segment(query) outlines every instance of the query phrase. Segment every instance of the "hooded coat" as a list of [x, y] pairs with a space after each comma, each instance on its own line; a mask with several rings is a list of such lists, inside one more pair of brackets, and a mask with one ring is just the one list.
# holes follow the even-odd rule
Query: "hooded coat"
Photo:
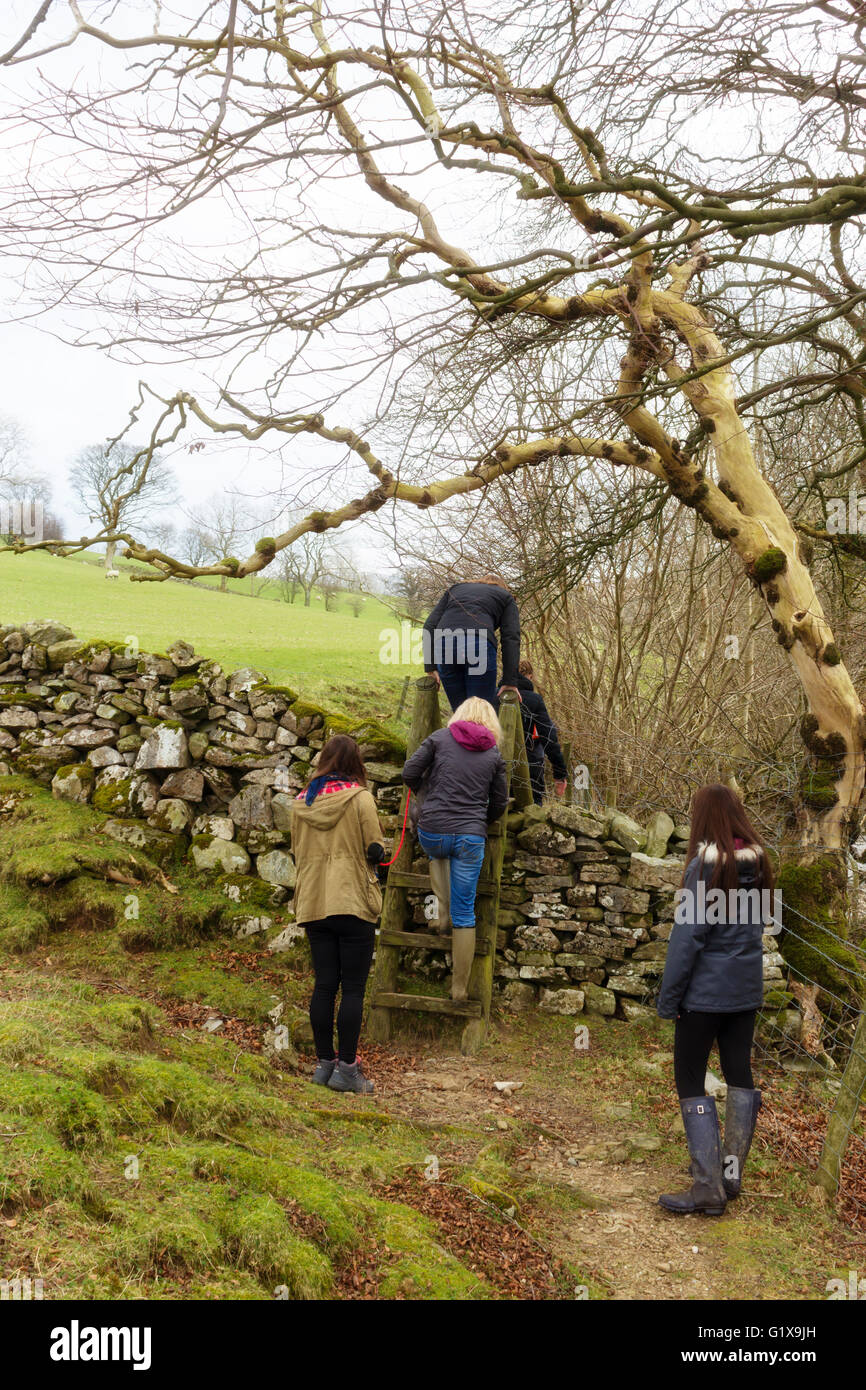
[[506, 767], [492, 732], [482, 725], [467, 721], [457, 721], [429, 736], [403, 766], [403, 781], [417, 794], [424, 790], [418, 820], [418, 828], [433, 834], [487, 835], [489, 823], [501, 816], [507, 806], [508, 794]]
[[532, 680], [519, 673], [515, 682], [521, 697], [521, 713], [527, 754], [531, 757], [540, 755], [549, 759], [556, 780], [567, 779], [567, 769], [559, 742], [557, 729], [548, 711], [543, 696], [535, 689]]
[[763, 941], [764, 921], [761, 909], [759, 858], [763, 851], [757, 846], [745, 846], [735, 851], [740, 890], [734, 900], [727, 893], [720, 911], [711, 910], [710, 885], [719, 852], [715, 844], [703, 844], [688, 864], [667, 952], [663, 978], [656, 1009], [662, 1018], [675, 1019], [681, 1009], [705, 1013], [734, 1013], [760, 1009], [763, 1002]]
[[375, 867], [366, 858], [367, 846], [383, 841], [374, 798], [370, 792], [359, 785], [320, 795], [308, 807], [303, 799], [294, 801], [291, 825], [291, 840], [297, 875], [293, 903], [296, 922], [301, 924], [336, 915], [351, 915], [372, 923], [378, 918], [383, 903]]

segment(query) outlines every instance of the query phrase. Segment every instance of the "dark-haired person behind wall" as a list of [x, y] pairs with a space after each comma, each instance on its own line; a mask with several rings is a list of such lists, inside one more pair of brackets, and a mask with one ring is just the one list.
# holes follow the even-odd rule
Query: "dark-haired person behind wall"
[[[297, 877], [294, 893], [295, 920], [305, 927], [310, 944], [315, 980], [310, 1007], [310, 1019], [318, 1058], [312, 1081], [335, 1090], [368, 1093], [374, 1084], [365, 1077], [357, 1057], [365, 989], [373, 956], [376, 921], [383, 905], [376, 867], [385, 855], [375, 800], [367, 788], [366, 772], [356, 740], [343, 734], [334, 736], [323, 746], [312, 778], [293, 804], [291, 836]], [[334, 1013], [338, 990], [342, 998], [336, 1020], [338, 1048], [334, 1051]]]
[[[763, 1002], [763, 911], [773, 890], [773, 872], [766, 851], [737, 794], [722, 784], [703, 786], [693, 797], [687, 863], [676, 909], [656, 1011], [662, 1018], [675, 1019], [674, 1070], [691, 1162], [692, 1187], [684, 1192], [660, 1196], [659, 1203], [671, 1213], [721, 1215], [728, 1200], [739, 1195], [743, 1169], [751, 1144], [761, 1100], [752, 1077], [751, 1054], [756, 1015]], [[705, 1094], [706, 1068], [713, 1043], [718, 1042], [721, 1067], [727, 1086], [724, 1144], [721, 1139], [715, 1100]]]
[[545, 792], [545, 759], [550, 761], [554, 779], [554, 788], [558, 796], [564, 796], [567, 783], [567, 771], [556, 728], [547, 709], [545, 701], [540, 691], [534, 686], [534, 670], [529, 659], [520, 660], [517, 681], [517, 687], [521, 702], [520, 707], [534, 804], [542, 805]]

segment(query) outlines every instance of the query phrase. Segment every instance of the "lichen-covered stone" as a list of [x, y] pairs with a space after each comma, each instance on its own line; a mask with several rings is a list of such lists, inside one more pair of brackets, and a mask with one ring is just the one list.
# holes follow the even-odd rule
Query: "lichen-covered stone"
[[514, 1012], [524, 1012], [534, 1008], [536, 1004], [537, 996], [536, 988], [528, 982], [510, 981], [504, 988], [502, 992], [502, 1001], [504, 1007]]
[[609, 837], [631, 853], [644, 851], [647, 841], [647, 834], [639, 824], [624, 814], [617, 812], [611, 816], [608, 827]]
[[604, 838], [606, 833], [606, 825], [605, 821], [575, 807], [559, 803], [549, 809], [549, 819], [555, 825], [570, 832], [591, 838], [600, 840]]
[[[576, 850], [576, 841], [574, 837], [554, 827], [543, 824], [529, 827], [517, 835], [517, 844], [524, 850], [534, 855], [550, 855], [565, 856]], [[544, 871], [546, 872], [556, 872], [556, 867]]]
[[217, 871], [223, 874], [247, 874], [251, 866], [250, 856], [245, 849], [234, 841], [226, 840], [219, 836], [196, 835], [190, 844], [189, 855], [198, 871]]
[[273, 827], [273, 818], [271, 804], [271, 793], [268, 787], [254, 784], [244, 787], [228, 804], [228, 813], [237, 826], [266, 830]]
[[268, 941], [267, 948], [272, 953], [283, 953], [293, 949], [306, 940], [306, 935], [304, 927], [294, 923], [291, 923]]
[[585, 1000], [585, 992], [581, 989], [567, 988], [552, 990], [542, 988], [540, 995], [538, 1009], [543, 1012], [569, 1016], [575, 1015], [583, 1012]]
[[657, 811], [649, 820], [646, 831], [646, 842], [643, 850], [648, 857], [663, 858], [666, 854], [668, 845], [675, 829], [673, 819], [665, 811]]
[[147, 734], [134, 763], [136, 769], [172, 769], [187, 768], [190, 760], [186, 733], [180, 725], [171, 725], [167, 723], [159, 723]]
[[204, 792], [204, 776], [198, 768], [190, 767], [169, 774], [162, 783], [161, 791], [163, 797], [176, 798], [195, 803], [201, 800]]
[[594, 1013], [612, 1017], [616, 1011], [616, 997], [611, 991], [589, 981], [581, 983], [581, 988], [584, 995], [584, 1005], [586, 1012]]
[[606, 885], [598, 889], [597, 897], [598, 905], [612, 912], [639, 914], [647, 912], [650, 902], [649, 892], [637, 890], [617, 885]]
[[52, 795], [56, 798], [82, 803], [88, 802], [93, 790], [95, 779], [94, 768], [85, 762], [59, 768], [52, 779], [51, 785]]
[[174, 835], [184, 834], [189, 828], [193, 817], [193, 811], [187, 802], [179, 798], [163, 798], [158, 801], [154, 811], [148, 818], [148, 823], [158, 829]]
[[[519, 926], [514, 934], [514, 947], [522, 952], [557, 952], [560, 947], [560, 941], [553, 931], [548, 928], [537, 923]], [[544, 963], [540, 961], [527, 959], [526, 963]]]
[[651, 890], [678, 886], [683, 878], [683, 861], [669, 858], [655, 859], [639, 852], [631, 854], [627, 883], [629, 887], [645, 890]]
[[294, 887], [296, 879], [296, 874], [294, 862], [290, 854], [283, 849], [274, 849], [265, 854], [260, 854], [256, 861], [256, 870], [259, 876], [267, 882], [288, 888]]
[[146, 823], [137, 819], [129, 819], [109, 818], [102, 827], [103, 832], [119, 842], [141, 850], [161, 864], [176, 857], [179, 841], [173, 836], [157, 830]]
[[0, 706], [0, 727], [12, 729], [37, 728], [39, 721], [36, 712], [23, 705], [9, 705], [5, 707]]

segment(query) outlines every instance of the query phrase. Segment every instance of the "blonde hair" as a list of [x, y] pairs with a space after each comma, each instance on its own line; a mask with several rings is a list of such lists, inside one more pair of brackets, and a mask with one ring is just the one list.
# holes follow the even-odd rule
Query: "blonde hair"
[[461, 704], [454, 712], [448, 722], [449, 726], [458, 721], [465, 721], [472, 722], [482, 725], [494, 734], [497, 746], [501, 745], [502, 737], [502, 729], [496, 713], [492, 705], [487, 701], [479, 697], [470, 697]]
[[485, 573], [477, 582], [496, 586], [510, 592], [509, 587], [505, 580], [499, 574], [492, 573]]

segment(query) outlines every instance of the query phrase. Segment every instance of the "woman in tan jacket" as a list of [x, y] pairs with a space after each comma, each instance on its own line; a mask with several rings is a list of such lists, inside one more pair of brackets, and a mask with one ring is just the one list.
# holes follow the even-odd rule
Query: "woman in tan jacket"
[[[376, 922], [383, 904], [375, 867], [385, 856], [375, 800], [367, 788], [366, 773], [357, 743], [347, 735], [335, 735], [323, 746], [312, 780], [295, 801], [292, 819], [292, 845], [297, 874], [293, 906], [297, 922], [305, 926], [311, 949], [315, 980], [309, 1013], [319, 1062], [311, 1080], [335, 1090], [369, 1094], [374, 1086], [364, 1075], [357, 1057], [365, 988], [373, 956]], [[338, 1048], [334, 1053], [334, 1015], [337, 991], [343, 991], [336, 1020]]]

